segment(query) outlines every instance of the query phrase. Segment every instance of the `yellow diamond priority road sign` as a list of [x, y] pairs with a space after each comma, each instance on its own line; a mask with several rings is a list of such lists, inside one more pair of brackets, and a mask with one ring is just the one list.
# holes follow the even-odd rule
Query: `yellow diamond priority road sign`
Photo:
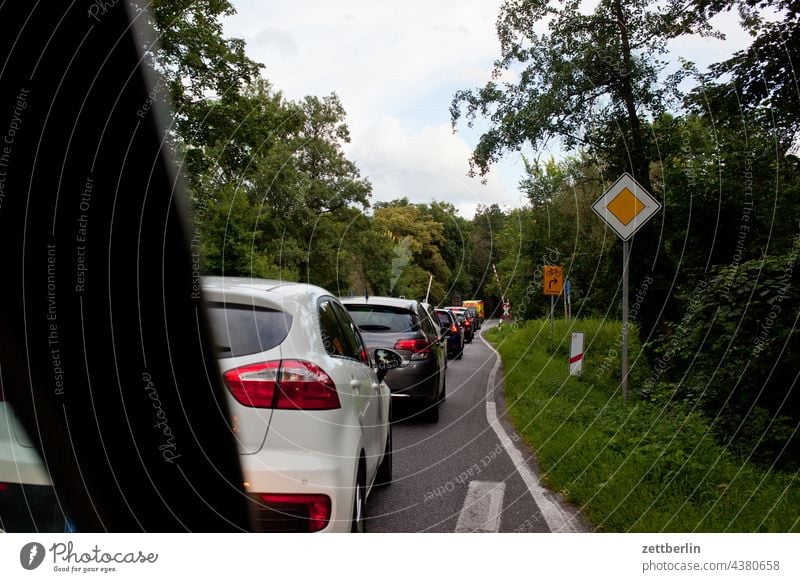
[[636, 231], [653, 217], [661, 208], [661, 204], [653, 197], [629, 174], [623, 173], [621, 177], [595, 202], [592, 208], [618, 235], [623, 240], [628, 240]]

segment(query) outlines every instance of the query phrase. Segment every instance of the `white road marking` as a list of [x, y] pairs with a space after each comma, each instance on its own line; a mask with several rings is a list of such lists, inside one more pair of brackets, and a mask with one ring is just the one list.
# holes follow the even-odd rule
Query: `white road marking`
[[496, 361], [490, 373], [487, 386], [486, 409], [487, 420], [499, 438], [501, 443], [506, 450], [517, 471], [520, 475], [532, 496], [550, 530], [559, 533], [580, 531], [572, 525], [573, 519], [563, 511], [559, 505], [550, 498], [551, 493], [543, 487], [537, 477], [528, 466], [522, 454], [514, 444], [501, 424], [497, 415], [494, 393], [495, 379], [501, 360], [499, 353], [482, 337], [480, 338], [496, 356]]
[[470, 481], [463, 508], [460, 513], [455, 530], [457, 532], [495, 533], [499, 531], [505, 490], [505, 484], [501, 482]]

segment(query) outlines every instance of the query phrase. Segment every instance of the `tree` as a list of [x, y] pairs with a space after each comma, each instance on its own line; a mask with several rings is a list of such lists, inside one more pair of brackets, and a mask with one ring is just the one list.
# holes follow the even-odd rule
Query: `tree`
[[[655, 4], [647, 0], [601, 0], [590, 15], [581, 12], [581, 0], [567, 0], [555, 6], [547, 0], [506, 0], [501, 7], [497, 28], [502, 53], [494, 65], [493, 79], [480, 89], [458, 91], [452, 101], [451, 117], [454, 127], [463, 115], [471, 127], [478, 116], [488, 118], [491, 127], [480, 138], [471, 158], [471, 168], [483, 176], [505, 151], [518, 149], [527, 142], [538, 148], [552, 138], [560, 138], [568, 150], [578, 145], [593, 148], [605, 158], [616, 161], [615, 173], [626, 169], [647, 188], [650, 184], [649, 165], [655, 156], [642, 126], [642, 118], [656, 116], [665, 110], [670, 98], [677, 95], [677, 85], [687, 73], [681, 69], [662, 79], [666, 63], [658, 58], [665, 53], [667, 40], [692, 32], [711, 34], [711, 29], [697, 14], [685, 10], [683, 2], [676, 0]], [[517, 82], [498, 80], [506, 73], [516, 76]], [[536, 32], [546, 26], [547, 32]]]
[[[703, 84], [695, 90], [690, 101], [698, 110], [709, 108], [713, 113], [720, 114], [723, 122], [737, 122], [742, 116], [742, 108], [749, 110], [748, 117], [757, 114], [762, 125], [772, 130], [782, 153], [789, 147], [800, 129], [800, 97], [795, 69], [800, 60], [800, 5], [791, 0], [694, 0], [693, 7], [699, 14], [709, 18], [725, 10], [738, 9], [741, 16], [741, 23], [754, 39], [748, 48], [737, 52], [730, 59], [713, 65], [709, 73], [702, 78]], [[768, 10], [780, 15], [781, 20], [768, 20], [762, 13]]]
[[393, 253], [390, 292], [395, 295], [402, 295], [420, 300], [424, 299], [430, 276], [434, 277], [429, 300], [433, 303], [438, 303], [445, 298], [445, 284], [449, 281], [451, 272], [441, 255], [440, 248], [444, 241], [444, 228], [442, 224], [426, 214], [406, 199], [402, 199], [391, 203], [376, 204], [374, 219], [375, 230], [386, 233], [393, 244]]
[[158, 47], [147, 46], [149, 56], [155, 68], [167, 83], [169, 96], [177, 112], [176, 119], [178, 134], [185, 139], [197, 129], [196, 122], [205, 118], [208, 112], [209, 97], [214, 97], [218, 100], [234, 100], [242, 88], [258, 79], [262, 65], [251, 60], [245, 54], [245, 42], [240, 39], [224, 37], [221, 18], [234, 14], [235, 10], [229, 0], [151, 0], [142, 13], [157, 35]]
[[306, 204], [316, 211], [333, 210], [354, 202], [367, 207], [371, 186], [367, 180], [361, 178], [359, 171], [354, 163], [346, 158], [343, 152], [343, 145], [350, 142], [349, 130], [345, 122], [346, 113], [337, 95], [333, 93], [325, 97], [307, 96], [299, 105], [302, 112], [302, 128], [296, 138], [297, 166], [310, 180], [305, 192]]
[[391, 271], [394, 242], [391, 234], [377, 226], [375, 220], [356, 209], [350, 209], [353, 215], [352, 220], [348, 223], [343, 236], [347, 248], [348, 254], [340, 259], [340, 264], [344, 265], [349, 257], [351, 261], [349, 278], [350, 286], [349, 291], [356, 295], [389, 295], [392, 276]]
[[[493, 79], [482, 88], [457, 92], [450, 107], [453, 126], [464, 116], [471, 126], [478, 117], [487, 118], [491, 127], [481, 136], [471, 158], [472, 171], [484, 175], [505, 151], [520, 149], [525, 143], [539, 148], [555, 137], [569, 150], [581, 146], [596, 162], [603, 180], [595, 195], [599, 195], [623, 170], [630, 173], [652, 193], [651, 167], [658, 159], [657, 146], [650, 131], [652, 120], [663, 114], [680, 95], [678, 85], [690, 71], [688, 64], [670, 72], [663, 58], [668, 41], [689, 33], [715, 34], [705, 20], [679, 0], [654, 3], [647, 0], [600, 0], [590, 13], [584, 13], [581, 0], [566, 0], [555, 6], [547, 0], [505, 0], [496, 24], [502, 52], [494, 67]], [[661, 217], [637, 234], [630, 283], [634, 289], [645, 279], [656, 273], [658, 294], [652, 305], [668, 305], [670, 281], [676, 268], [662, 252], [658, 236]], [[641, 332], [646, 335], [664, 315], [659, 308], [643, 310]], [[500, 81], [511, 76], [513, 81]]]
[[472, 258], [471, 223], [459, 215], [457, 210], [452, 204], [442, 201], [434, 201], [428, 204], [417, 204], [420, 211], [442, 225], [442, 240], [436, 244], [443, 260], [449, 268], [450, 276], [447, 281], [441, 281], [448, 297], [456, 295], [465, 298], [472, 297], [476, 292], [470, 270]]
[[344, 110], [334, 94], [324, 98], [308, 97], [300, 102], [286, 101], [263, 80], [244, 88], [236, 102], [214, 107], [214, 99], [209, 99], [208, 111], [214, 112], [203, 125], [213, 125], [199, 142], [186, 144], [192, 164], [187, 164], [196, 207], [213, 209], [215, 214], [201, 225], [208, 272], [252, 276], [279, 276], [286, 279], [304, 281], [335, 289], [349, 290], [352, 258], [362, 247], [358, 241], [351, 244], [347, 234], [357, 232], [349, 227], [361, 214], [351, 206], [368, 206], [371, 184], [361, 177], [357, 168], [344, 154], [342, 146], [349, 139]]
[[[469, 269], [474, 289], [473, 297], [481, 297], [487, 301], [485, 311], [490, 314], [500, 302], [504, 289], [497, 285], [492, 267], [500, 261], [501, 255], [498, 245], [498, 236], [506, 224], [507, 216], [496, 203], [489, 206], [478, 205], [472, 221], [470, 244], [472, 251], [471, 263]], [[508, 281], [501, 281], [502, 285], [506, 285]]]

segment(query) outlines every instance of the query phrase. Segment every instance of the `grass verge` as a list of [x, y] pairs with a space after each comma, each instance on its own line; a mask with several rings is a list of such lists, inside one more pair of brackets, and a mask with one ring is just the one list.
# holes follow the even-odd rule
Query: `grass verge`
[[[512, 422], [535, 452], [546, 484], [579, 507], [598, 530], [617, 532], [800, 532], [800, 476], [764, 470], [728, 453], [715, 442], [708, 423], [700, 415], [633, 399], [625, 406], [619, 393], [620, 365], [619, 346], [620, 323], [588, 320], [555, 321], [554, 354], [549, 353], [550, 320], [531, 321], [515, 330], [509, 325], [489, 330], [483, 335], [500, 351], [504, 368], [505, 397]], [[583, 378], [568, 377], [569, 340], [571, 331], [585, 332], [585, 357]], [[650, 372], [631, 331], [631, 385], [634, 389]]]

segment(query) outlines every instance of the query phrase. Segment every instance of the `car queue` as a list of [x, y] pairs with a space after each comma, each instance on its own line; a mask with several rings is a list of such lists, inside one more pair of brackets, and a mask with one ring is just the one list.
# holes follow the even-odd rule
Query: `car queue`
[[[238, 449], [255, 529], [264, 532], [363, 532], [366, 528], [366, 503], [373, 489], [392, 482], [392, 416], [398, 408], [425, 422], [438, 422], [440, 406], [445, 401], [448, 360], [462, 358], [465, 344], [473, 340], [476, 325], [468, 309], [435, 307], [421, 301], [388, 297], [335, 297], [322, 288], [307, 284], [247, 278], [204, 277], [203, 290]], [[0, 531], [72, 531], [68, 508], [62, 507], [46, 468], [11, 408], [0, 392]]]

